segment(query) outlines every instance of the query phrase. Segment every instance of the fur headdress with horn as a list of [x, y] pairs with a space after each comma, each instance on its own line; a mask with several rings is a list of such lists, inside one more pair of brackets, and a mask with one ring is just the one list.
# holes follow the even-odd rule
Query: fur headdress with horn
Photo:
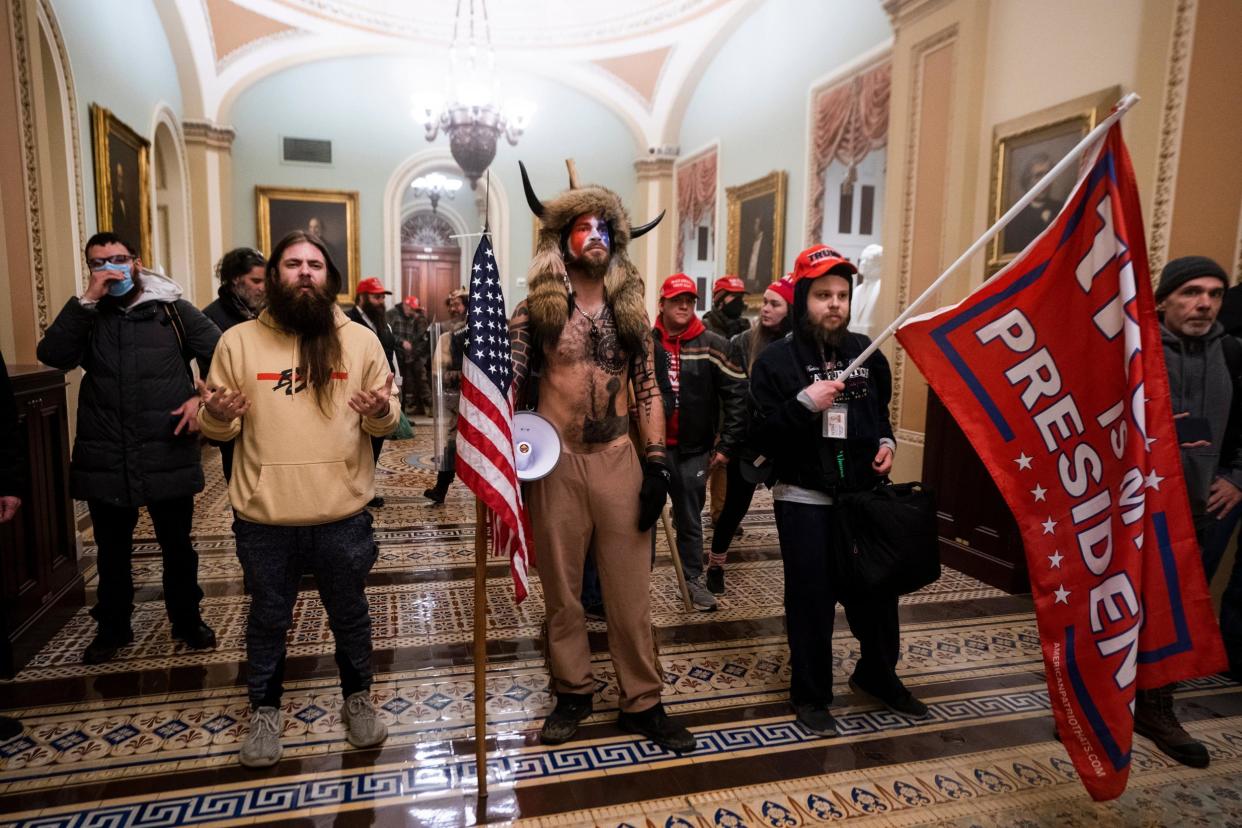
[[569, 293], [564, 254], [566, 230], [574, 219], [585, 214], [596, 214], [608, 223], [611, 236], [611, 257], [604, 279], [605, 296], [616, 323], [618, 338], [623, 346], [632, 353], [639, 351], [651, 332], [645, 316], [643, 280], [629, 258], [627, 244], [654, 228], [664, 216], [663, 211], [656, 219], [637, 227], [631, 227], [629, 216], [617, 194], [599, 185], [579, 186], [573, 162], [568, 160], [570, 189], [543, 203], [535, 194], [524, 164], [519, 164], [528, 205], [540, 222], [537, 247], [529, 268], [527, 305], [536, 336], [545, 342], [554, 343], [567, 323], [569, 312]]

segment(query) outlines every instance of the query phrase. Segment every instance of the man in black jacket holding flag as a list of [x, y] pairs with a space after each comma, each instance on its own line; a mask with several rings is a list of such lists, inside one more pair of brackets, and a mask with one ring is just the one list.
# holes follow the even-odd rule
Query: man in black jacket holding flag
[[850, 627], [861, 646], [861, 656], [850, 680], [851, 688], [876, 698], [892, 711], [912, 717], [926, 716], [927, 708], [906, 689], [894, 672], [899, 655], [897, 596], [857, 595], [831, 580], [834, 497], [838, 492], [868, 489], [891, 470], [895, 444], [888, 414], [892, 378], [886, 358], [878, 350], [843, 383], [836, 379], [869, 342], [865, 336], [848, 333], [854, 265], [830, 247], [818, 245], [802, 252], [796, 260], [792, 334], [764, 349], [752, 368], [751, 382], [756, 449], [775, 461], [773, 495], [784, 570], [786, 621], [792, 664], [791, 701], [799, 723], [817, 735], [835, 735], [835, 722], [828, 708], [832, 701], [832, 637], [836, 602], [843, 603]]

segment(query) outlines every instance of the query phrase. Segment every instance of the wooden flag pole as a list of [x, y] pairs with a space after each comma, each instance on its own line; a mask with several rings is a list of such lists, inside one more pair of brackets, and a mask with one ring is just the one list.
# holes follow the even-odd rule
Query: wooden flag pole
[[474, 698], [475, 716], [476, 770], [478, 782], [478, 795], [477, 822], [487, 822], [486, 801], [488, 795], [486, 753], [487, 724], [486, 720], [487, 610], [487, 506], [476, 497], [474, 610]]
[[669, 514], [669, 509], [667, 505], [662, 509], [660, 518], [669, 549], [683, 602], [686, 611], [690, 612], [695, 609], [690, 597], [672, 526]]

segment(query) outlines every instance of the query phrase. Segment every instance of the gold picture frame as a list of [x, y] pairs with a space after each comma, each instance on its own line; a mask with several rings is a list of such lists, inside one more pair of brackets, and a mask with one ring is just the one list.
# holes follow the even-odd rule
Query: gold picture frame
[[761, 296], [769, 284], [783, 276], [785, 215], [787, 183], [787, 172], [774, 171], [764, 177], [742, 185], [726, 188], [728, 227], [726, 262], [727, 273], [738, 276], [746, 286], [748, 297]]
[[155, 266], [153, 258], [149, 175], [151, 144], [102, 106], [92, 103], [89, 108], [91, 128], [95, 189], [96, 225], [99, 232], [113, 232], [130, 244], [136, 245], [142, 264], [147, 267]]
[[342, 275], [342, 292], [338, 294], [338, 302], [352, 303], [360, 272], [359, 193], [354, 191], [255, 186], [257, 235], [259, 249], [269, 256], [274, 243], [290, 232], [300, 229], [315, 232], [311, 224], [318, 222], [318, 235], [322, 238], [334, 263]]
[[[1121, 87], [1113, 86], [1022, 117], [996, 125], [993, 130], [993, 149], [989, 198], [989, 224], [993, 223], [1021, 198], [1039, 177], [1054, 165], [1094, 127], [1121, 97]], [[1008, 263], [1049, 225], [1064, 203], [1077, 179], [1077, 168], [1070, 168], [1058, 177], [1046, 191], [1046, 195], [1026, 208], [989, 243], [987, 268], [990, 275]]]

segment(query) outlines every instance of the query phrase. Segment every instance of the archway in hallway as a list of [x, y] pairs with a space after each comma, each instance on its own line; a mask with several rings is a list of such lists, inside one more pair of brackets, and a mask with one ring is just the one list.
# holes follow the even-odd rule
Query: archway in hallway
[[153, 234], [153, 267], [178, 283], [183, 289], [188, 300], [199, 305], [196, 287], [202, 274], [209, 285], [211, 277], [204, 275], [211, 272], [214, 262], [199, 263], [198, 267], [203, 273], [196, 273], [191, 256], [191, 243], [188, 216], [188, 192], [184, 153], [177, 123], [168, 107], [160, 107], [157, 111], [153, 131]]
[[413, 295], [418, 297], [427, 313], [429, 321], [446, 321], [447, 311], [444, 300], [452, 290], [462, 285], [464, 239], [453, 238], [466, 231], [462, 221], [452, 221], [443, 213], [419, 209], [408, 212], [401, 224], [401, 269], [400, 296]]

